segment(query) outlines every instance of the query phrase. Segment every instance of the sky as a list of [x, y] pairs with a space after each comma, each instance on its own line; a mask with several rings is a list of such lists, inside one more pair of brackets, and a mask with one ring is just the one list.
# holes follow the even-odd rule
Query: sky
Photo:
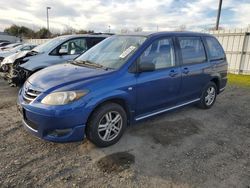
[[[202, 30], [213, 27], [215, 25], [219, 0], [119, 0], [32, 0], [0, 0], [0, 32], [12, 24], [28, 26], [32, 29], [37, 30], [42, 27], [47, 27], [46, 16], [46, 6], [52, 7], [49, 13], [50, 28], [52, 32], [62, 32], [69, 28], [91, 30], [98, 32], [108, 32], [110, 27], [111, 32], [118, 32], [123, 29], [132, 31], [139, 26], [145, 31], [152, 31], [175, 30], [185, 25], [187, 30]], [[250, 0], [223, 0], [221, 19], [221, 26], [225, 28], [244, 28], [250, 26]]]

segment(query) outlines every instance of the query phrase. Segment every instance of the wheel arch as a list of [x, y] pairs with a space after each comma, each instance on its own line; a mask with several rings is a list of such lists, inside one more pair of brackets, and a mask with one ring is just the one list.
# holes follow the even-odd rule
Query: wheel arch
[[216, 77], [213, 77], [210, 81], [215, 83], [217, 88], [217, 94], [219, 94], [220, 90], [220, 78], [218, 76], [214, 76]]
[[86, 124], [87, 122], [87, 125], [89, 121], [93, 114], [97, 109], [103, 105], [107, 104], [108, 103], [115, 103], [121, 106], [125, 111], [127, 116], [128, 124], [129, 125], [131, 119], [130, 108], [128, 102], [125, 98], [117, 96], [113, 96], [115, 97], [112, 97], [102, 100], [95, 105], [90, 112], [87, 118]]

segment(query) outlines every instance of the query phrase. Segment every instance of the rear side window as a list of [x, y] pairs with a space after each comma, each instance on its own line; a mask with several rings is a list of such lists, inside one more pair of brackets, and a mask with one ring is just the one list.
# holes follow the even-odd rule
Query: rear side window
[[183, 62], [183, 64], [202, 63], [206, 60], [206, 56], [204, 46], [202, 42], [200, 37], [178, 37], [179, 40], [181, 51]]
[[219, 43], [215, 38], [211, 37], [206, 37], [206, 40], [208, 48], [209, 53], [211, 60], [221, 59], [225, 57], [224, 51]]

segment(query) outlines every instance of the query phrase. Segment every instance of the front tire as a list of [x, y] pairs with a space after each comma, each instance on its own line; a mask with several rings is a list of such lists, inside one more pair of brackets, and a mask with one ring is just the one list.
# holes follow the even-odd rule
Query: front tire
[[95, 110], [91, 116], [90, 119], [87, 124], [86, 131], [86, 135], [89, 140], [97, 146], [100, 147], [106, 147], [114, 144], [117, 143], [123, 134], [126, 128], [127, 124], [127, 116], [125, 110], [119, 105], [115, 103], [106, 103]]
[[207, 86], [204, 89], [202, 93], [199, 105], [200, 108], [204, 109], [208, 109], [212, 107], [216, 100], [217, 94], [217, 87], [215, 83], [213, 82], [209, 82]]

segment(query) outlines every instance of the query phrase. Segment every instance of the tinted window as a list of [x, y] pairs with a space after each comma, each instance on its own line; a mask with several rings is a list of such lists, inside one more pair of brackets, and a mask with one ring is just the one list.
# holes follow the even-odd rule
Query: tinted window
[[92, 41], [91, 46], [93, 46], [97, 44], [103, 40], [105, 38], [100, 38], [102, 37], [98, 38], [92, 38], [91, 41]]
[[171, 67], [175, 66], [175, 59], [173, 43], [171, 39], [159, 39], [161, 40], [157, 40], [150, 45], [143, 53], [140, 58], [140, 64], [145, 63], [151, 63], [155, 64], [155, 69], [160, 69], [164, 68]]
[[224, 52], [221, 46], [217, 40], [215, 38], [211, 37], [207, 37], [206, 40], [209, 52], [209, 54], [212, 60], [213, 59], [220, 59], [225, 57]]
[[205, 61], [206, 59], [206, 57], [204, 47], [202, 42], [200, 38], [201, 37], [180, 37], [179, 39], [181, 50], [183, 61], [184, 64], [200, 63]]

